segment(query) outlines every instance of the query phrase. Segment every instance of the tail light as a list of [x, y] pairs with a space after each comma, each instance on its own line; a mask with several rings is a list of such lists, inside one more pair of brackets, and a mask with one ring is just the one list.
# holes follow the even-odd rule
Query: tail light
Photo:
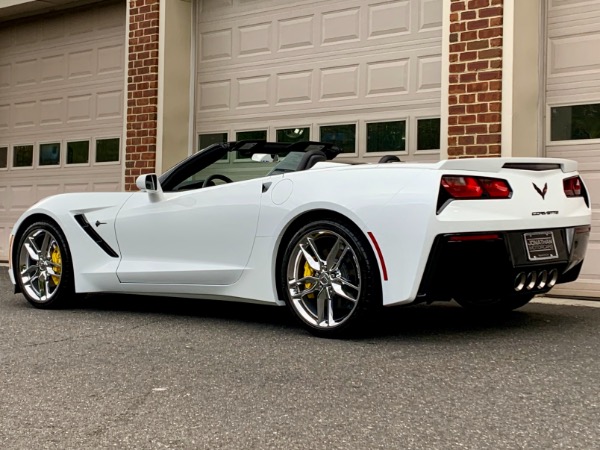
[[444, 175], [441, 180], [441, 184], [449, 196], [454, 199], [485, 199], [489, 198], [498, 199], [505, 199], [511, 197], [512, 191], [507, 181], [501, 179], [466, 176], [450, 176]]
[[583, 191], [582, 184], [581, 180], [579, 176], [575, 176], [563, 180], [564, 191], [567, 197], [583, 197]]

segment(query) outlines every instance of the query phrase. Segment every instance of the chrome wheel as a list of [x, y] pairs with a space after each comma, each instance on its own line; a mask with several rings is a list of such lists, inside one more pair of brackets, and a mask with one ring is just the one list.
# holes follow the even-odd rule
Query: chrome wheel
[[291, 305], [302, 320], [311, 326], [320, 329], [329, 329], [338, 327], [350, 318], [357, 307], [361, 294], [361, 267], [353, 246], [337, 232], [325, 229], [316, 229], [303, 234], [293, 247], [287, 262], [286, 273], [288, 294]]
[[37, 302], [44, 303], [50, 301], [56, 294], [61, 284], [63, 257], [60, 246], [55, 235], [47, 229], [41, 228], [34, 228], [29, 230], [22, 242], [19, 252], [18, 267], [18, 275], [23, 289], [27, 297]]

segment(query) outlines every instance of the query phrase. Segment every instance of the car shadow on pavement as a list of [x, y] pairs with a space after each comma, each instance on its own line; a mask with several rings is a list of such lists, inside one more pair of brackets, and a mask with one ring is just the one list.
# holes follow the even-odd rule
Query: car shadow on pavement
[[77, 303], [75, 307], [80, 310], [110, 311], [192, 317], [219, 319], [230, 321], [292, 326], [296, 325], [292, 317], [288, 315], [287, 310], [276, 306], [237, 302], [210, 300], [202, 300], [171, 297], [163, 297], [117, 294], [88, 294]]
[[371, 322], [369, 328], [364, 334], [373, 337], [388, 337], [395, 336], [405, 338], [434, 338], [442, 336], [474, 336], [500, 334], [536, 333], [542, 330], [546, 331], [551, 328], [577, 326], [577, 319], [534, 305], [528, 305], [518, 310], [492, 315], [474, 313], [464, 309], [453, 302], [443, 302], [430, 305], [418, 305], [389, 308], [377, 314]]
[[[474, 314], [451, 302], [388, 308], [376, 312], [358, 334], [349, 337], [359, 340], [396, 337], [401, 338], [438, 338], [442, 336], [459, 336], [514, 332], [529, 333], [558, 326], [563, 327], [577, 326], [578, 322], [576, 318], [557, 313], [541, 305], [529, 305], [517, 311], [489, 316]], [[279, 328], [293, 334], [307, 333], [286, 308], [266, 305], [222, 301], [114, 294], [95, 294], [86, 296], [75, 306], [75, 310], [137, 313], [199, 318], [253, 325], [261, 325]]]

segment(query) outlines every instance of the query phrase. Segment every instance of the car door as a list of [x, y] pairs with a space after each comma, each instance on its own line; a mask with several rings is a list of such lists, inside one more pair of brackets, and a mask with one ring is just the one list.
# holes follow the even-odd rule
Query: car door
[[250, 257], [255, 237], [259, 215], [263, 178], [179, 192], [164, 192], [161, 199], [146, 192], [136, 192], [124, 205], [117, 217], [115, 227], [122, 258], [117, 271], [118, 278], [123, 283], [166, 284], [171, 285], [227, 285], [235, 283], [241, 275]]

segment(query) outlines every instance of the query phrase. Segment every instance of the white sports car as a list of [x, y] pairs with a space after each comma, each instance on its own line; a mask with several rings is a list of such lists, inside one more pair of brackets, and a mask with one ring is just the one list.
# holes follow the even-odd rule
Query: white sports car
[[580, 272], [589, 238], [591, 218], [590, 201], [574, 161], [542, 158], [498, 158], [446, 160], [431, 164], [406, 164], [389, 155], [377, 164], [356, 164], [334, 160], [340, 149], [327, 143], [309, 142], [286, 144], [257, 141], [243, 141], [212, 145], [176, 165], [160, 177], [150, 173], [136, 179], [140, 192], [62, 194], [44, 199], [26, 211], [16, 223], [10, 237], [10, 277], [16, 288], [33, 305], [44, 309], [64, 306], [79, 293], [107, 292], [245, 301], [287, 306], [310, 331], [321, 336], [334, 336], [358, 328], [365, 314], [376, 307], [454, 299], [462, 306], [483, 311], [511, 310], [527, 304], [535, 295], [548, 292], [554, 285], [575, 280]]

